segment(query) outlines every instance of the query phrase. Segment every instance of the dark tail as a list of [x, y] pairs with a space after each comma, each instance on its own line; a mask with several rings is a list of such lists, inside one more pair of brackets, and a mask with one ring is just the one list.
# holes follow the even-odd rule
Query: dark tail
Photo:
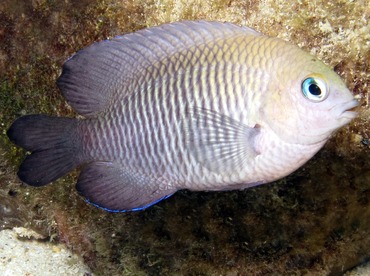
[[51, 117], [43, 115], [28, 115], [17, 119], [8, 130], [7, 134], [10, 140], [17, 145], [22, 147], [28, 151], [33, 152], [27, 156], [19, 168], [18, 175], [21, 180], [26, 183], [33, 186], [40, 186], [45, 185], [57, 179], [77, 167], [82, 161], [80, 153], [82, 149], [80, 143], [77, 132], [77, 127], [78, 123], [77, 119], [67, 118]]

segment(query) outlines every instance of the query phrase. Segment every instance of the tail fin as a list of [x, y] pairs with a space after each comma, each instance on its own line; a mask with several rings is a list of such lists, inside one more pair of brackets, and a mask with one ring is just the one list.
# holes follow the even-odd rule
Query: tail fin
[[7, 133], [10, 140], [17, 145], [22, 147], [28, 151], [33, 152], [27, 156], [19, 168], [18, 175], [21, 180], [26, 183], [33, 186], [43, 186], [59, 178], [78, 166], [81, 162], [81, 148], [77, 133], [77, 119], [67, 118], [51, 117], [43, 115], [27, 115], [16, 120], [9, 129]]

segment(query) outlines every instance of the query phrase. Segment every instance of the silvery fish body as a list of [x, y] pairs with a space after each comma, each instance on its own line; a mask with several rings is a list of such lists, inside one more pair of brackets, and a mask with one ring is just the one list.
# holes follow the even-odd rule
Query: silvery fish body
[[287, 175], [301, 166], [323, 146], [334, 130], [350, 122], [357, 113], [348, 110], [356, 106], [357, 102], [338, 76], [320, 61], [298, 48], [279, 39], [265, 36], [251, 29], [226, 23], [185, 21], [146, 29], [106, 41], [95, 43], [72, 56], [64, 65], [62, 74], [58, 80], [58, 85], [67, 101], [85, 119], [58, 118], [41, 115], [24, 116], [14, 122], [8, 132], [10, 140], [32, 152], [23, 162], [18, 173], [21, 180], [31, 185], [40, 186], [53, 181], [79, 165], [82, 169], [77, 184], [77, 189], [89, 202], [111, 211], [141, 210], [181, 189], [200, 190], [221, 190], [242, 189], [276, 180]]

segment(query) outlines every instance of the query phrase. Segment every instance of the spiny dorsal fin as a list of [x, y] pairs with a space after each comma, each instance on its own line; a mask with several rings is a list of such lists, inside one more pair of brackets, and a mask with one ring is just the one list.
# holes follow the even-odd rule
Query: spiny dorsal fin
[[257, 32], [245, 27], [241, 27], [228, 23], [197, 21], [185, 21], [167, 24], [142, 30], [109, 40], [98, 42], [78, 52], [64, 64], [62, 74], [57, 83], [67, 101], [80, 114], [86, 116], [93, 116], [105, 110], [111, 103], [121, 99], [126, 95], [132, 92], [132, 87], [146, 68], [155, 63], [165, 59], [178, 52], [213, 41], [220, 39], [243, 35], [261, 35]]

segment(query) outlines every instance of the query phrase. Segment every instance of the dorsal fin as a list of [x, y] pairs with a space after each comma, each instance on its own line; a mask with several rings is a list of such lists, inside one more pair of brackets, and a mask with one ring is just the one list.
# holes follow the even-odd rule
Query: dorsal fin
[[129, 86], [147, 67], [178, 52], [219, 39], [242, 35], [260, 35], [255, 31], [245, 27], [241, 27], [228, 23], [197, 21], [183, 21], [145, 29], [109, 40], [98, 42], [78, 52], [64, 63], [62, 74], [57, 83], [67, 101], [80, 114], [86, 116], [93, 116], [105, 110], [112, 102], [121, 98], [132, 91]]

